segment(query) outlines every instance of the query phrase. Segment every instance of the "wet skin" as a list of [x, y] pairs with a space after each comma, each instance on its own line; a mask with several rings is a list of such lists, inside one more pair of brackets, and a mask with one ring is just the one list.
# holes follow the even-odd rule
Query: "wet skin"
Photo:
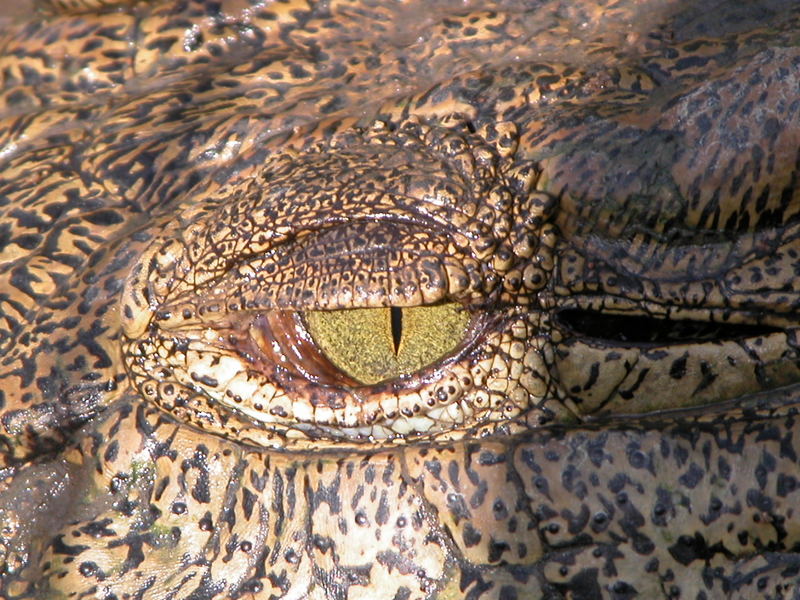
[[538, 5], [371, 6], [369, 2], [336, 3], [54, 1], [25, 22], [4, 24], [0, 100], [0, 596], [12, 598], [721, 598], [792, 597], [799, 585], [798, 450], [795, 420], [800, 373], [797, 337], [799, 84], [798, 8], [791, 3], [720, 3], [544, 2]]

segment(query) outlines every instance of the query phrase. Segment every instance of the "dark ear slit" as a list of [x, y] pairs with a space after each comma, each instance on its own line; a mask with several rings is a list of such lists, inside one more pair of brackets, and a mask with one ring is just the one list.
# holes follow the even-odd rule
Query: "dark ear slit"
[[767, 335], [782, 330], [779, 328], [760, 325], [736, 324], [683, 320], [660, 319], [641, 315], [627, 315], [613, 314], [577, 309], [566, 309], [557, 313], [556, 322], [563, 328], [577, 336], [623, 344], [665, 345], [730, 340]]

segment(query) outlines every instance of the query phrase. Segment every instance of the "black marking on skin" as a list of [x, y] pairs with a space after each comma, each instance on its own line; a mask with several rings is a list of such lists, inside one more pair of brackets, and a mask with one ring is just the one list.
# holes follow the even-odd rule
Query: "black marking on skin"
[[136, 409], [136, 427], [144, 437], [150, 437], [155, 430], [154, 428], [147, 419], [148, 413], [147, 407], [145, 405], [139, 404]]
[[590, 367], [589, 372], [589, 376], [586, 382], [583, 387], [584, 391], [590, 390], [597, 382], [599, 377], [600, 368], [600, 364], [598, 362], [594, 362]]
[[104, 454], [103, 459], [107, 462], [113, 462], [117, 459], [119, 444], [117, 440], [113, 440], [108, 446]]
[[713, 365], [711, 365], [705, 361], [700, 361], [700, 369], [702, 377], [700, 382], [692, 393], [693, 394], [697, 394], [701, 391], [711, 386], [718, 376], [713, 369]]
[[587, 454], [593, 466], [599, 469], [605, 461], [611, 463], [613, 462], [612, 455], [606, 451], [607, 436], [601, 435], [587, 441]]
[[80, 329], [76, 331], [76, 335], [78, 342], [82, 344], [92, 356], [97, 357], [92, 366], [96, 369], [102, 369], [110, 367], [112, 364], [111, 358], [101, 345], [96, 342], [103, 337], [101, 336], [107, 331], [108, 327], [104, 327], [98, 320], [93, 321], [89, 330], [84, 330]]
[[210, 387], [215, 388], [219, 386], [218, 380], [206, 374], [200, 375], [192, 371], [191, 376], [192, 380], [207, 386]]
[[453, 518], [456, 525], [463, 521], [470, 519], [470, 514], [463, 496], [455, 492], [447, 493], [446, 502], [447, 500], [447, 506]]
[[669, 490], [664, 489], [663, 487], [659, 486], [656, 491], [656, 500], [653, 506], [653, 513], [652, 520], [655, 525], [660, 526], [666, 526], [669, 521], [675, 516], [675, 507], [673, 503], [673, 497]]
[[181, 468], [185, 476], [188, 476], [190, 470], [195, 470], [195, 484], [191, 491], [192, 497], [198, 502], [202, 504], [210, 502], [210, 481], [207, 461], [208, 455], [208, 450], [205, 446], [201, 444], [197, 448], [192, 459], [188, 459], [184, 460]]
[[481, 480], [474, 484], [476, 491], [472, 495], [469, 500], [469, 504], [471, 508], [476, 509], [483, 505], [486, 499], [487, 494], [488, 490], [488, 484], [486, 480]]
[[253, 509], [257, 501], [257, 496], [251, 492], [248, 488], [244, 487], [242, 491], [242, 508], [244, 512], [245, 518], [249, 520], [252, 517]]
[[393, 482], [394, 478], [395, 468], [395, 461], [390, 458], [390, 460], [388, 460], [383, 469], [382, 480], [384, 484], [389, 485]]
[[459, 477], [460, 467], [459, 463], [453, 460], [448, 462], [448, 476], [451, 483], [453, 487], [456, 492], [460, 492], [461, 488], [459, 481]]
[[700, 466], [693, 462], [692, 462], [689, 467], [688, 471], [679, 477], [679, 481], [681, 484], [689, 489], [694, 489], [702, 480], [705, 475], [705, 471]]
[[382, 490], [375, 516], [375, 521], [377, 524], [382, 526], [388, 523], [390, 515], [390, 511], [387, 494], [386, 490]]
[[477, 568], [467, 564], [462, 567], [459, 582], [459, 588], [461, 592], [464, 592], [474, 584], [470, 591], [470, 595], [479, 598], [482, 594], [493, 586], [493, 583], [484, 581], [481, 573]]
[[398, 588], [393, 600], [408, 600], [411, 596], [411, 590], [404, 586]]
[[272, 496], [273, 496], [272, 511], [275, 516], [274, 529], [275, 536], [280, 535], [283, 530], [284, 523], [286, 516], [283, 502], [282, 502], [285, 486], [283, 475], [280, 470], [276, 470], [274, 474]]
[[709, 547], [705, 538], [700, 532], [696, 532], [693, 536], [685, 535], [680, 537], [677, 542], [668, 548], [669, 552], [676, 561], [685, 566], [687, 566], [695, 560], [708, 560], [713, 558], [715, 554], [722, 553], [729, 559], [733, 558], [733, 555], [725, 549], [722, 543], [718, 543], [713, 546]]
[[85, 551], [89, 549], [89, 546], [83, 545], [68, 545], [63, 542], [64, 535], [59, 535], [54, 538], [51, 546], [54, 553], [57, 554], [69, 556], [78, 556]]
[[631, 387], [627, 389], [623, 390], [624, 389], [617, 390], [620, 397], [626, 400], [629, 400], [633, 398], [636, 391], [639, 388], [650, 371], [650, 368], [642, 368], [638, 373], [636, 379]]
[[653, 464], [653, 458], [651, 452], [646, 452], [642, 450], [636, 442], [631, 442], [625, 450], [628, 458], [628, 463], [635, 469], [647, 469], [651, 474], [655, 475], [655, 467]]
[[85, 561], [80, 564], [79, 569], [80, 574], [86, 577], [93, 577], [100, 574], [98, 566], [95, 562], [91, 561]]
[[143, 548], [143, 536], [140, 534], [131, 534], [120, 540], [116, 540], [109, 543], [109, 547], [115, 547], [121, 545], [128, 545], [128, 553], [122, 565], [122, 572], [127, 572], [138, 567], [145, 559]]
[[669, 374], [673, 379], [680, 380], [685, 376], [686, 372], [688, 353], [686, 353], [681, 357], [674, 360], [670, 368]]
[[81, 532], [88, 536], [97, 538], [102, 537], [110, 537], [114, 536], [118, 533], [109, 527], [113, 522], [111, 518], [105, 518], [98, 521], [92, 521], [80, 527]]
[[764, 513], [769, 514], [773, 512], [774, 508], [774, 500], [759, 490], [753, 489], [748, 489], [746, 493], [746, 501], [748, 506], [754, 507]]
[[567, 509], [563, 509], [559, 515], [567, 522], [567, 530], [572, 535], [576, 535], [583, 531], [588, 524], [591, 515], [588, 507], [584, 503], [579, 512], [575, 513], [571, 510]]
[[598, 569], [594, 568], [585, 568], [580, 571], [567, 582], [563, 584], [559, 583], [552, 586], [565, 597], [568, 593], [570, 597], [584, 599], [588, 600], [592, 598], [603, 598], [602, 590], [598, 581]]

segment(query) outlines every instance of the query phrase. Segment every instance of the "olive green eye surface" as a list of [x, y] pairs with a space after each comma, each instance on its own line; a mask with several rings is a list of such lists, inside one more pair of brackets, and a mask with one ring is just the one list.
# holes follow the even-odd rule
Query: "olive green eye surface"
[[305, 312], [305, 319], [308, 332], [325, 355], [340, 370], [359, 382], [369, 385], [417, 371], [451, 353], [464, 340], [470, 321], [470, 315], [459, 303], [403, 308], [395, 307]]

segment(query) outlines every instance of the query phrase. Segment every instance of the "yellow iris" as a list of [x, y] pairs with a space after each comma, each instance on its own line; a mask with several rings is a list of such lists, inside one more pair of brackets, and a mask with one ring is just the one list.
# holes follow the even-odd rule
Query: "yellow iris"
[[471, 316], [459, 303], [403, 308], [395, 307], [305, 312], [306, 327], [317, 345], [336, 367], [361, 383], [369, 385], [415, 372], [453, 352], [465, 337]]

